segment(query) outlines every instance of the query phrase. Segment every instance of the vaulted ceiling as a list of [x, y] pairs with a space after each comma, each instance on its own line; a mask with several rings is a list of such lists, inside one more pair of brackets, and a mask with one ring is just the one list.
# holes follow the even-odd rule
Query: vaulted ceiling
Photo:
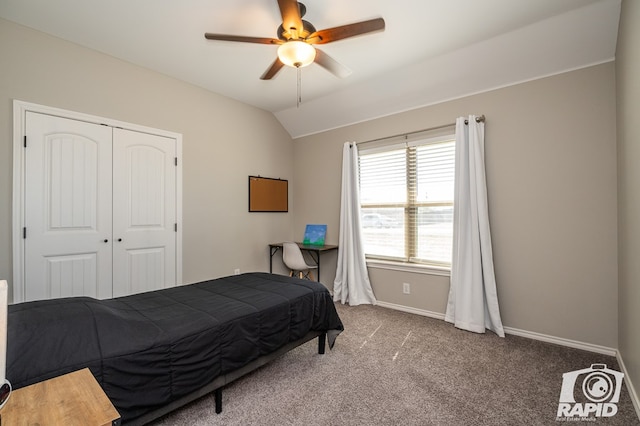
[[316, 64], [301, 69], [301, 105], [296, 107], [297, 75], [295, 68], [284, 67], [274, 79], [265, 81], [259, 78], [275, 59], [277, 46], [205, 40], [204, 32], [274, 38], [282, 20], [276, 0], [108, 0], [1, 0], [0, 9], [1, 17], [176, 78], [240, 101], [272, 112], [294, 138], [541, 77], [614, 60], [621, 0], [306, 0], [306, 19], [319, 30], [380, 17], [384, 18], [387, 27], [383, 31], [320, 45], [322, 51], [353, 71], [349, 77], [339, 78]]

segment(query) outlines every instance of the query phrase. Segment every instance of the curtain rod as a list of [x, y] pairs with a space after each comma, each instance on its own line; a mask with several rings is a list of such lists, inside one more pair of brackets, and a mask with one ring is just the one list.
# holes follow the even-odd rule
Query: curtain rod
[[[455, 121], [454, 123], [436, 126], [411, 132], [398, 134], [390, 136], [369, 140], [355, 143], [357, 145], [368, 143], [381, 141], [395, 138], [404, 136], [405, 137], [415, 134], [421, 133], [423, 132], [436, 130], [448, 127], [455, 126]], [[476, 123], [485, 122], [485, 115], [480, 116], [476, 117]], [[468, 125], [468, 120], [465, 120], [465, 125]]]

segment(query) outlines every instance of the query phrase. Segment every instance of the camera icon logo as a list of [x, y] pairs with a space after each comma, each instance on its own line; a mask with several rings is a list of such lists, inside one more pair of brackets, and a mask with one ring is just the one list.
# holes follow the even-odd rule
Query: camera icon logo
[[564, 373], [558, 409], [558, 417], [588, 417], [592, 414], [596, 417], [609, 417], [617, 414], [617, 406], [620, 396], [624, 374], [618, 371], [610, 369], [604, 364], [593, 364], [588, 368]]

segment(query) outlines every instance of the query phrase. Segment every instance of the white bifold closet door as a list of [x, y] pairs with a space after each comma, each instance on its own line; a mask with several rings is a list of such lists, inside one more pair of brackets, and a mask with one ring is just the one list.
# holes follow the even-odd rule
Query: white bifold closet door
[[113, 297], [165, 288], [176, 285], [176, 188], [176, 139], [115, 128], [114, 132], [113, 167], [113, 264]]
[[103, 299], [176, 285], [176, 172], [174, 162], [176, 147], [175, 139], [27, 111], [26, 121], [25, 176], [25, 206], [24, 275], [25, 301], [74, 296], [89, 296]]

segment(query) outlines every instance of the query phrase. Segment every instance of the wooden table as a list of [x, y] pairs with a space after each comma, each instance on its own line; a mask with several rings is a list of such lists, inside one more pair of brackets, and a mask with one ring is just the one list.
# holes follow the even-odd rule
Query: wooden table
[[[296, 243], [302, 251], [308, 252], [313, 260], [317, 266], [317, 272], [318, 274], [317, 281], [320, 281], [320, 257], [322, 253], [329, 251], [338, 249], [338, 245], [313, 245], [305, 244], [298, 242]], [[270, 254], [270, 268], [269, 272], [272, 273], [273, 269], [272, 261], [274, 256], [276, 252], [280, 251], [283, 247], [283, 243], [282, 242], [278, 243], [273, 243], [269, 244]]]
[[5, 406], [0, 412], [0, 421], [2, 426], [18, 425], [43, 426], [51, 425], [80, 426], [104, 426], [120, 424], [120, 416], [88, 368], [71, 373], [38, 383], [13, 391]]

